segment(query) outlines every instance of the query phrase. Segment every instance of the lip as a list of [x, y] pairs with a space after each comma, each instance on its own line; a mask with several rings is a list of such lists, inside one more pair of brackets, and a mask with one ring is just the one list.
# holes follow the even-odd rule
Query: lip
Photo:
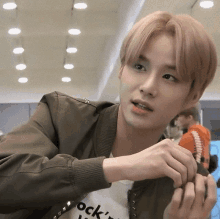
[[133, 105], [135, 103], [136, 103], [144, 105], [147, 109], [153, 112], [154, 110], [154, 108], [147, 102], [140, 99], [135, 99], [131, 101]]

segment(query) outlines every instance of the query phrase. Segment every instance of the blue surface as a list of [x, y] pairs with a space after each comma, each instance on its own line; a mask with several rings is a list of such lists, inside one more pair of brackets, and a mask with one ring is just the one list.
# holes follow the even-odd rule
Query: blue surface
[[[212, 174], [216, 181], [217, 182], [220, 177], [220, 167], [219, 169], [220, 165], [220, 141], [213, 141], [211, 142], [210, 153], [212, 155], [217, 155], [218, 157], [218, 167]], [[217, 202], [212, 211], [211, 215], [212, 217], [210, 218], [215, 219], [220, 219], [220, 188], [218, 188], [217, 191], [217, 198], [218, 198]]]

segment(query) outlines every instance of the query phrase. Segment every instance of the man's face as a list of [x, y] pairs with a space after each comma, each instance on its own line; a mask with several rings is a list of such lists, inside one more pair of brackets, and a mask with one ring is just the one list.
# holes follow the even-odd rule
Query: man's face
[[175, 48], [174, 40], [172, 36], [166, 34], [162, 34], [152, 38], [141, 54], [138, 61], [124, 66], [119, 75], [120, 81], [120, 90], [121, 104], [119, 110], [119, 115], [125, 120], [127, 124], [137, 128], [146, 129], [164, 129], [169, 122], [181, 111], [190, 105], [190, 103], [185, 104], [185, 100], [189, 92], [191, 83], [181, 81], [178, 76], [176, 71]]

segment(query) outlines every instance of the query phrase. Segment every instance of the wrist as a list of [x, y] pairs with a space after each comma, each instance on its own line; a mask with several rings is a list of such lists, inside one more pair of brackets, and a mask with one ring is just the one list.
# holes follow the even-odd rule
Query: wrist
[[104, 159], [103, 164], [103, 169], [106, 180], [110, 183], [122, 180], [125, 180], [125, 177], [123, 175], [123, 170], [124, 166], [121, 157], [118, 157], [114, 158], [108, 158]]

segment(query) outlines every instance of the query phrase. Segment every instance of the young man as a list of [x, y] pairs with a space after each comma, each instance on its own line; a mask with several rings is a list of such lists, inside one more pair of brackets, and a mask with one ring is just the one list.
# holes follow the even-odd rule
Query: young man
[[164, 12], [156, 12], [145, 17], [136, 24], [125, 39], [121, 51], [121, 67], [119, 75], [121, 100], [119, 105], [107, 102], [95, 102], [73, 98], [57, 92], [45, 95], [42, 99], [35, 113], [28, 123], [8, 134], [0, 145], [0, 212], [11, 214], [6, 218], [72, 218], [76, 219], [95, 218], [99, 219], [124, 218], [168, 219], [189, 218], [207, 218], [216, 201], [216, 184], [214, 180], [202, 166], [197, 164], [190, 151], [167, 139], [161, 141], [163, 132], [169, 122], [182, 110], [189, 108], [198, 101], [204, 90], [214, 77], [217, 62], [215, 46], [201, 24], [189, 16], [177, 16]]
[[197, 162], [203, 164], [204, 168], [209, 169], [210, 154], [210, 150], [209, 147], [211, 138], [209, 130], [200, 124], [199, 123], [199, 113], [197, 107], [192, 108], [184, 111], [179, 114], [176, 121], [177, 125], [180, 129], [187, 129], [187, 131], [182, 137], [180, 140], [179, 145], [189, 150], [193, 155]]

